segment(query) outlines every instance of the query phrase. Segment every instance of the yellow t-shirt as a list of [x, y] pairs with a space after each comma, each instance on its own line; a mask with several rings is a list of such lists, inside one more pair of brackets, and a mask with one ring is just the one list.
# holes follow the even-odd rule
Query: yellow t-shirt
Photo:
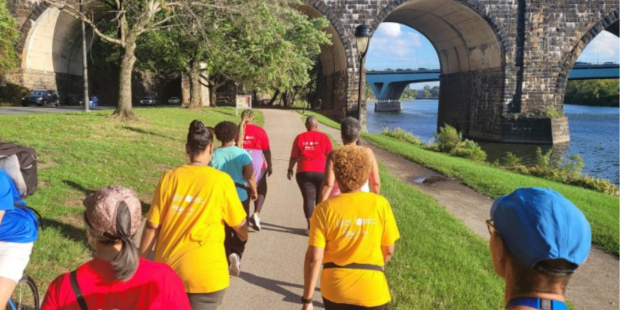
[[229, 287], [228, 265], [224, 247], [225, 232], [224, 223], [232, 227], [238, 226], [247, 217], [239, 199], [232, 179], [226, 174], [210, 167], [185, 165], [170, 171], [163, 176], [157, 188], [147, 220], [160, 227], [155, 246], [155, 260], [168, 264], [181, 277], [187, 293], [208, 293], [218, 291]]
[[[400, 237], [392, 211], [388, 201], [384, 198], [373, 193], [358, 192], [341, 194], [318, 205], [315, 210], [311, 222], [309, 245], [325, 249], [324, 263], [334, 263], [340, 266], [356, 263], [384, 266], [383, 256], [381, 247], [393, 245]], [[391, 299], [385, 274], [381, 271], [337, 268], [323, 270], [321, 276], [321, 292], [324, 298], [332, 302], [355, 305], [366, 307], [375, 307], [388, 303]]]

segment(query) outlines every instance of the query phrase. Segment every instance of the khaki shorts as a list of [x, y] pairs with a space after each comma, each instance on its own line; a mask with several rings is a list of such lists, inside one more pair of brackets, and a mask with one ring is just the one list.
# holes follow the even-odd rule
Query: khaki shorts
[[11, 280], [17, 283], [22, 277], [25, 269], [29, 261], [33, 246], [33, 242], [27, 243], [17, 243], [0, 241], [0, 277]]

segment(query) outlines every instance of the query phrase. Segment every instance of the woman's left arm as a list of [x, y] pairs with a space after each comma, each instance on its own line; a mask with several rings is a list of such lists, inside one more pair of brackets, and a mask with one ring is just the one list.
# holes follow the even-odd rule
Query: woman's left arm
[[[314, 247], [316, 246], [309, 245], [305, 256], [304, 267], [304, 288], [302, 297], [305, 299], [312, 299], [315, 289], [322, 263], [324, 255], [324, 248]], [[312, 304], [310, 303], [302, 306], [302, 309], [312, 309]]]
[[379, 170], [376, 158], [372, 149], [368, 148], [366, 148], [367, 152], [368, 152], [369, 158], [371, 161], [371, 170], [369, 179], [369, 183], [371, 191], [376, 194], [380, 194], [380, 190], [381, 184]]

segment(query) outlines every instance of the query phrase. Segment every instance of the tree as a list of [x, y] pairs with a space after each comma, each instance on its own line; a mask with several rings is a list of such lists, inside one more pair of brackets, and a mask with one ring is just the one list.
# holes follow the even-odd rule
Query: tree
[[0, 36], [0, 73], [5, 73], [16, 67], [18, 60], [15, 50], [15, 46], [17, 43], [19, 33], [17, 29], [17, 23], [7, 8], [6, 0], [0, 0], [0, 32], [3, 36]]
[[423, 98], [431, 98], [432, 96], [430, 89], [431, 91], [431, 89], [429, 85], [425, 85], [423, 91]]
[[612, 106], [616, 107], [619, 106], [619, 96], [618, 98], [619, 90], [618, 79], [600, 80], [581, 80], [569, 81], [565, 94], [565, 102], [568, 103], [595, 106]]

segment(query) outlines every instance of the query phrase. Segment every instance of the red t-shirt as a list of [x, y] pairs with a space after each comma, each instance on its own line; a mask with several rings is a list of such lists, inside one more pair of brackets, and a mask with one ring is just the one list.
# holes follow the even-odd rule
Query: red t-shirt
[[297, 173], [304, 172], [324, 172], [327, 154], [332, 151], [332, 145], [330, 139], [326, 134], [316, 131], [308, 131], [298, 135], [294, 141], [291, 153], [291, 158], [297, 158]]
[[243, 144], [243, 149], [265, 150], [269, 148], [270, 146], [268, 137], [264, 129], [258, 126], [251, 124], [247, 124], [245, 130]]
[[[110, 262], [94, 259], [84, 264], [77, 269], [77, 281], [89, 309], [106, 310], [162, 309], [174, 309], [191, 310], [190, 304], [182, 282], [172, 269], [165, 264], [146, 260], [141, 258], [136, 272], [132, 278], [126, 282], [116, 281]], [[69, 310], [81, 310], [71, 286], [69, 273], [57, 277], [50, 285], [42, 305], [42, 310], [52, 310], [56, 309]]]

